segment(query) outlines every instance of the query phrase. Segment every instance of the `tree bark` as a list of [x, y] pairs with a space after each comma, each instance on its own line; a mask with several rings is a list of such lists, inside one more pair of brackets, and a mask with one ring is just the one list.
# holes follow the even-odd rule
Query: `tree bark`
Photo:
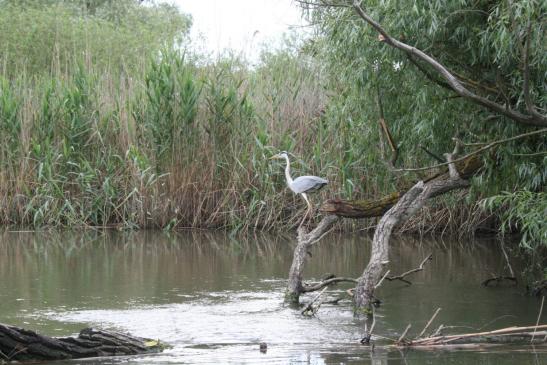
[[308, 233], [307, 234], [304, 227], [300, 227], [298, 230], [298, 242], [293, 255], [293, 259], [289, 274], [288, 284], [285, 296], [285, 301], [289, 303], [298, 305], [300, 296], [305, 290], [302, 281], [303, 273], [308, 254], [308, 250], [324, 236], [338, 219], [337, 215], [327, 215], [320, 222], [315, 229]]
[[420, 181], [403, 196], [383, 217], [376, 228], [372, 244], [371, 255], [369, 262], [357, 284], [354, 297], [356, 309], [363, 309], [368, 314], [372, 314], [370, 305], [374, 296], [374, 290], [376, 285], [380, 280], [383, 274], [385, 266], [389, 263], [388, 256], [389, 240], [394, 227], [398, 224], [403, 213], [408, 210], [410, 205], [424, 189], [423, 182]]
[[[424, 205], [426, 201], [430, 198], [447, 192], [456, 189], [464, 188], [469, 186], [469, 182], [461, 178], [454, 163], [449, 163], [449, 169], [448, 178], [438, 177], [433, 179], [426, 183], [420, 181], [413, 186], [392, 208], [390, 208], [377, 225], [373, 239], [371, 257], [368, 264], [359, 280], [355, 292], [354, 300], [356, 312], [363, 312], [368, 315], [372, 314], [372, 303], [374, 299], [374, 292], [378, 283], [384, 272], [384, 268], [389, 262], [388, 250], [390, 237], [394, 228], [405, 221]], [[445, 154], [448, 162], [453, 160], [452, 156], [457, 153], [458, 145], [452, 154]]]
[[83, 329], [77, 337], [71, 337], [57, 338], [40, 335], [33, 331], [4, 324], [0, 324], [0, 362], [5, 361], [41, 361], [62, 360], [95, 357], [114, 356], [161, 352], [166, 347], [158, 341], [144, 338], [136, 337], [116, 332], [96, 330], [91, 328]]

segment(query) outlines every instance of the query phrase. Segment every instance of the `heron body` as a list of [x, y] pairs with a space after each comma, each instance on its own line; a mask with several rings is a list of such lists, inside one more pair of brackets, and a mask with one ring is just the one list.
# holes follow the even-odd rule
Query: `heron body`
[[293, 180], [290, 174], [290, 161], [287, 152], [283, 152], [272, 157], [272, 159], [285, 159], [286, 163], [285, 170], [285, 175], [287, 184], [290, 189], [295, 193], [300, 194], [306, 202], [310, 210], [312, 206], [308, 199], [306, 194], [315, 192], [319, 190], [329, 183], [327, 180], [316, 176], [300, 176]]
[[316, 176], [301, 176], [291, 181], [293, 182], [289, 184], [289, 188], [294, 192], [299, 194], [304, 193], [311, 193], [315, 192], [319, 190], [329, 183], [327, 180]]

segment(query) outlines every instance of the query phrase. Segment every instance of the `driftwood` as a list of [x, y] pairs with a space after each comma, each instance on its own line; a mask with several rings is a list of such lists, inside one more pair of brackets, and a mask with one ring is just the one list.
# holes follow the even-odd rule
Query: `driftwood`
[[433, 336], [421, 339], [412, 340], [404, 343], [405, 346], [420, 347], [440, 346], [485, 343], [515, 343], [520, 342], [538, 344], [547, 342], [547, 325], [537, 325], [539, 326], [517, 327], [511, 327], [490, 331], [472, 333], [449, 335], [444, 335]]
[[0, 363], [12, 361], [41, 361], [62, 360], [95, 357], [132, 355], [161, 352], [166, 346], [158, 341], [145, 338], [135, 337], [126, 334], [110, 331], [97, 330], [90, 328], [83, 329], [77, 337], [66, 337], [60, 338], [44, 336], [32, 331], [0, 323]]

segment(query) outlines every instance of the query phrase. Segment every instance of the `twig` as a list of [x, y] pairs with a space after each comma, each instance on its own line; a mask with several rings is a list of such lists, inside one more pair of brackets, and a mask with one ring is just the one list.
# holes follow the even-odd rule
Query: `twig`
[[500, 245], [501, 249], [503, 253], [509, 270], [512, 277], [515, 278], [515, 275], [509, 260], [509, 258], [506, 251], [504, 246], [504, 242], [502, 241], [501, 240]]
[[543, 330], [547, 329], [547, 325], [536, 325], [538, 326], [511, 327], [490, 331], [462, 334], [456, 335], [442, 336], [430, 337], [414, 341], [413, 344], [416, 345], [441, 343], [445, 344], [446, 343], [468, 338], [495, 335], [523, 334], [524, 333], [529, 334], [531, 330], [535, 329], [539, 329]]
[[419, 149], [420, 148], [427, 154], [434, 159], [440, 163], [444, 163], [447, 161], [434, 153], [430, 151], [425, 147], [423, 145], [419, 145]]
[[441, 308], [439, 307], [435, 312], [431, 318], [427, 323], [423, 330], [421, 332], [417, 337], [418, 338], [422, 337], [422, 336], [425, 332], [427, 329], [431, 324], [439, 312], [440, 312]]
[[358, 281], [357, 279], [344, 277], [335, 277], [323, 281], [315, 285], [311, 286], [304, 287], [302, 291], [305, 292], [311, 292], [316, 291], [328, 286], [329, 285], [334, 284], [340, 282], [348, 282], [357, 283]]
[[383, 281], [387, 276], [390, 272], [390, 270], [387, 270], [385, 274], [383, 276], [374, 287], [375, 290], [379, 288]]
[[398, 157], [399, 152], [385, 120], [381, 95], [379, 81], [377, 81], [377, 101], [379, 113], [379, 122], [383, 136], [387, 141], [391, 151], [392, 155], [391, 159], [389, 162], [391, 165], [391, 167], [394, 167]]
[[537, 328], [539, 324], [540, 319], [542, 314], [543, 307], [545, 299], [545, 296], [542, 296], [542, 300], [540, 309], [534, 330], [530, 344], [531, 342], [532, 344], [536, 333]]
[[398, 344], [401, 344], [402, 342], [402, 341], [411, 327], [411, 324], [408, 324], [408, 325], [400, 337], [397, 341]]
[[318, 300], [328, 287], [324, 287], [310, 302], [301, 313], [303, 315], [309, 316], [313, 316], [317, 311], [318, 310], [321, 303], [318, 304], [314, 310], [313, 305], [317, 300]]
[[441, 333], [441, 332], [444, 328], [444, 324], [441, 324], [437, 329], [430, 337], [436, 337], [442, 334]]
[[479, 331], [485, 328], [495, 322], [502, 318], [507, 318], [512, 317], [516, 318], [516, 316], [512, 315], [504, 315], [497, 317], [487, 323], [476, 330], [480, 330]]
[[407, 275], [417, 272], [422, 271], [424, 268], [425, 263], [432, 258], [432, 253], [430, 253], [421, 263], [418, 267], [408, 271], [400, 275], [392, 277], [387, 277], [386, 279], [390, 281], [397, 280], [403, 281], [404, 282], [410, 285], [413, 284], [409, 281], [404, 279]]
[[515, 140], [533, 135], [541, 134], [547, 132], [547, 127], [542, 129], [522, 134], [512, 137], [505, 139], [495, 141], [490, 143], [485, 146], [474, 151], [459, 158], [455, 159], [450, 162], [441, 163], [434, 165], [426, 167], [416, 168], [409, 168], [397, 169], [394, 171], [423, 171], [440, 167], [448, 165], [451, 163], [455, 163], [466, 159], [485, 150], [489, 149], [499, 144]]

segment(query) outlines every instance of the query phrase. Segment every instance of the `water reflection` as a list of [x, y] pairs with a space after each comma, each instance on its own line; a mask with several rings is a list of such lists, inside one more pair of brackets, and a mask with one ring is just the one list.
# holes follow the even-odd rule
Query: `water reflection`
[[[316, 318], [308, 319], [282, 304], [285, 282], [292, 256], [292, 237], [262, 235], [234, 238], [221, 233], [191, 232], [167, 235], [160, 232], [90, 232], [81, 233], [1, 233], [0, 240], [0, 321], [33, 329], [52, 335], [74, 333], [87, 325], [119, 329], [143, 336], [162, 339], [173, 345], [172, 349], [156, 356], [102, 360], [97, 363], [227, 363], [369, 363], [380, 364], [459, 363], [534, 364], [545, 360], [545, 348], [529, 349], [503, 347], [461, 352], [402, 352], [377, 348], [373, 351], [359, 344], [362, 322], [354, 317], [348, 302], [337, 305], [324, 305]], [[411, 322], [415, 334], [420, 331], [437, 307], [443, 307], [436, 323], [461, 327], [462, 331], [535, 323], [538, 309], [537, 299], [522, 296], [519, 288], [481, 288], [481, 281], [504, 268], [504, 260], [493, 241], [484, 241], [462, 244], [406, 238], [394, 242], [391, 249], [391, 269], [394, 274], [413, 268], [432, 251], [434, 258], [423, 271], [412, 276], [413, 286], [400, 283], [385, 283], [377, 293], [385, 303], [378, 311], [377, 335], [395, 337]], [[313, 250], [306, 274], [307, 278], [320, 278], [326, 273], [358, 277], [369, 258], [370, 240], [367, 236], [334, 234]], [[268, 342], [267, 354], [259, 353], [259, 342]], [[348, 286], [341, 286], [328, 295], [341, 295]]]

